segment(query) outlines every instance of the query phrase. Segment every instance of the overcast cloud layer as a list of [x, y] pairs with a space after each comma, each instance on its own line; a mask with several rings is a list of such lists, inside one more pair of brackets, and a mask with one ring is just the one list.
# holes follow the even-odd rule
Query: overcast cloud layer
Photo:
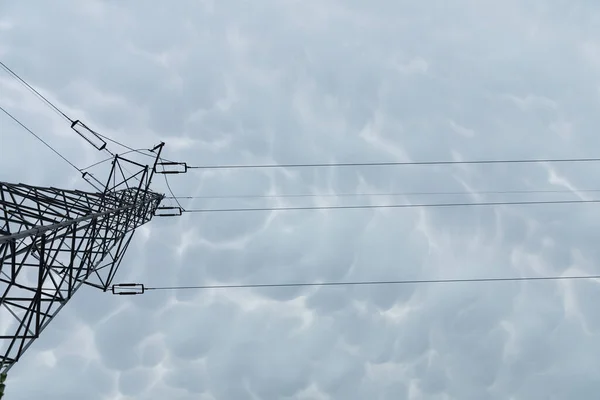
[[[600, 5], [590, 1], [375, 1], [337, 0], [183, 1], [38, 1], [0, 1], [0, 58], [69, 113], [99, 131], [135, 147], [149, 148], [164, 139], [165, 157], [195, 164], [387, 161], [598, 156], [600, 116]], [[244, 399], [595, 399], [600, 388], [600, 287], [598, 281], [521, 283], [161, 292], [126, 299], [83, 288], [11, 371], [7, 392], [10, 400]], [[149, 286], [220, 283], [254, 283], [527, 276], [600, 273], [599, 208], [593, 205], [519, 207], [196, 214], [154, 221], [139, 230], [120, 271], [117, 282], [141, 282]], [[600, 170], [597, 164], [569, 164], [197, 172], [171, 178], [171, 186], [178, 195], [389, 193], [424, 191], [573, 190], [571, 194], [423, 196], [238, 200], [184, 200], [185, 208], [365, 203], [530, 200], [593, 198]], [[76, 172], [10, 120], [0, 114], [0, 180], [90, 190]], [[6, 74], [0, 73], [0, 103], [81, 168], [104, 157], [69, 129], [65, 122]], [[163, 179], [156, 179], [155, 191], [166, 192]]]

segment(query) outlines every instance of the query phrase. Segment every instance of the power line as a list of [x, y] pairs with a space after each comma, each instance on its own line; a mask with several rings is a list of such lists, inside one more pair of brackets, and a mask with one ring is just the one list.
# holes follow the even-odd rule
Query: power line
[[237, 212], [252, 212], [275, 211], [293, 211], [314, 210], [353, 209], [367, 209], [390, 208], [406, 208], [429, 207], [457, 207], [480, 206], [524, 205], [565, 204], [581, 204], [600, 203], [600, 199], [594, 199], [592, 200], [562, 200], [540, 201], [523, 201], [501, 202], [472, 202], [450, 203], [435, 203], [413, 204], [395, 204], [373, 205], [354, 205], [332, 206], [314, 206], [292, 207], [274, 207], [252, 208], [233, 208], [211, 209], [192, 209], [188, 210], [182, 209], [182, 212], [189, 213]]
[[[567, 159], [532, 159], [502, 160], [482, 160], [460, 161], [432, 161], [410, 162], [395, 162], [331, 163], [287, 164], [240, 165], [193, 166], [188, 166], [188, 169], [219, 169], [264, 168], [296, 168], [319, 167], [348, 167], [371, 166], [387, 166], [447, 165], [470, 164], [491, 164], [532, 163], [565, 163], [596, 162], [600, 161], [600, 158], [569, 158]], [[75, 121], [38, 91], [4, 63], [0, 60], [0, 66], [54, 110], [71, 123]], [[102, 138], [120, 146], [148, 157], [152, 156], [99, 133], [93, 132]]]
[[[76, 122], [76, 121], [71, 118], [48, 99], [22, 78], [4, 63], [0, 60], [0, 66], [6, 70], [13, 77], [36, 95], [51, 108], [71, 123], [71, 129]], [[98, 136], [131, 150], [147, 156], [147, 155], [138, 150], [132, 148], [98, 133], [94, 132]], [[13, 117], [7, 113], [10, 116], [24, 128], [41, 140], [41, 139]], [[77, 168], [55, 150], [50, 148], [56, 153], [75, 168]], [[113, 157], [115, 156], [108, 148], [104, 148], [105, 151]], [[97, 163], [84, 169], [88, 169], [103, 162], [102, 160], [101, 162]], [[80, 173], [85, 170], [77, 169]], [[43, 143], [50, 147], [49, 145], [42, 140]], [[139, 181], [139, 178], [135, 177], [133, 178]], [[126, 168], [123, 168], [128, 172]], [[78, 132], [81, 136], [83, 135]]]
[[500, 190], [494, 191], [454, 192], [412, 192], [370, 193], [361, 193], [317, 194], [313, 193], [307, 194], [291, 194], [269, 195], [251, 194], [217, 195], [195, 196], [177, 196], [165, 197], [168, 199], [239, 199], [276, 198], [305, 198], [328, 197], [361, 197], [398, 196], [422, 196], [430, 195], [434, 196], [447, 195], [471, 195], [494, 194], [507, 194], [562, 193], [570, 193], [579, 192], [583, 193], [596, 192], [600, 192], [600, 189], [584, 189], [580, 190]]
[[0, 65], [11, 75], [41, 99], [55, 111], [70, 122], [73, 123], [74, 121], [70, 118], [61, 110], [51, 102], [37, 90], [29, 84], [4, 63], [0, 60]]
[[318, 163], [296, 164], [267, 164], [225, 165], [203, 166], [188, 166], [188, 169], [249, 169], [272, 168], [302, 168], [325, 167], [352, 167], [375, 166], [407, 166], [430, 165], [449, 165], [472, 164], [511, 164], [534, 163], [569, 163], [596, 162], [600, 161], [600, 158], [568, 158], [564, 159], [522, 159], [500, 160], [481, 160], [459, 161], [427, 161], [405, 162], [363, 162], [341, 163]]
[[[72, 124], [76, 121], [71, 118], [64, 112], [32, 86], [28, 83], [22, 78], [13, 70], [0, 60], [0, 66], [5, 69], [8, 73], [32, 92], [37, 96], [44, 102], [52, 109], [67, 120]], [[154, 158], [154, 156], [144, 153], [139, 149], [135, 149], [120, 142], [116, 140], [110, 138], [97, 132], [93, 132], [98, 136], [113, 143], [123, 147], [133, 152], [136, 152], [145, 156]], [[105, 149], [111, 156], [115, 156], [109, 149]]]
[[47, 147], [71, 166], [79, 172], [83, 172], [71, 162], [64, 156], [31, 130], [15, 117], [2, 107], [0, 105], [0, 110], [4, 112], [8, 116], [15, 122], [41, 142]]
[[274, 288], [297, 287], [316, 287], [339, 286], [356, 286], [379, 285], [427, 284], [450, 283], [474, 283], [497, 282], [541, 281], [589, 280], [594, 279], [600, 279], [600, 275], [590, 275], [586, 276], [557, 276], [535, 277], [517, 277], [495, 278], [474, 278], [452, 279], [403, 280], [360, 281], [334, 282], [293, 283], [252, 284], [232, 284], [214, 285], [180, 286], [146, 287], [145, 291], [154, 290], [196, 290], [219, 289], [256, 288]]

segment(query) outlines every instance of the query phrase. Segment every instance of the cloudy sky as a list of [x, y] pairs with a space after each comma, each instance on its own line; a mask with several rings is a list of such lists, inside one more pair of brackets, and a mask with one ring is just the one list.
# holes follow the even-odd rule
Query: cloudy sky
[[[102, 133], [140, 149], [166, 141], [165, 157], [194, 164], [455, 160], [598, 156], [600, 115], [600, 4], [590, 1], [414, 1], [373, 0], [146, 1], [74, 0], [21, 2], [0, 0], [0, 58], [67, 112]], [[9, 374], [8, 400], [249, 399], [595, 399], [600, 388], [600, 343], [599, 285], [597, 281], [399, 286], [154, 292], [124, 299], [83, 287]], [[521, 207], [187, 214], [179, 218], [158, 218], [138, 230], [116, 282], [140, 282], [150, 286], [217, 283], [257, 283], [599, 274], [598, 209], [594, 204]], [[334, 169], [195, 171], [171, 178], [173, 191], [183, 196], [438, 192], [451, 191], [472, 194], [437, 196], [388, 196], [183, 200], [185, 208], [212, 207], [371, 204], [414, 202], [591, 199], [598, 188], [599, 165], [548, 164]], [[75, 171], [4, 115], [0, 115], [0, 181], [91, 190]], [[0, 73], [0, 103], [81, 168], [103, 158], [51, 110], [4, 72]], [[569, 190], [573, 193], [492, 195], [474, 192], [506, 190]], [[154, 190], [166, 192], [164, 180], [156, 178]]]

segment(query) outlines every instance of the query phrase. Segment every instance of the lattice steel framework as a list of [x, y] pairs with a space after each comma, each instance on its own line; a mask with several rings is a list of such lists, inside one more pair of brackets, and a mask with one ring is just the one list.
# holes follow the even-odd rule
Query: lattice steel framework
[[[114, 158], [109, 178], [104, 188], [95, 193], [75, 190], [66, 190], [0, 182], [0, 372], [6, 372], [24, 353], [83, 283], [105, 291], [109, 288], [136, 228], [150, 221], [164, 196], [151, 192], [149, 188], [155, 166], [162, 148], [162, 144], [155, 148], [158, 153], [153, 167], [145, 166], [118, 156]], [[136, 173], [125, 173], [128, 168], [135, 168]]]

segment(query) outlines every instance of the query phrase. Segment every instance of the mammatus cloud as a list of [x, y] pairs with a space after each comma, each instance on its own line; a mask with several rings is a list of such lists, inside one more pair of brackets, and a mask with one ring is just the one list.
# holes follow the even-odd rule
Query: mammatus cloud
[[[297, 2], [182, 1], [146, 6], [107, 1], [0, 4], [0, 58], [68, 112], [105, 134], [138, 148], [166, 140], [166, 157], [198, 165], [305, 162], [572, 157], [592, 157], [597, 144], [598, 64], [595, 21], [600, 9], [592, 4], [507, 1], [495, 4], [463, 0], [448, 6], [445, 2], [329, 1]], [[600, 323], [595, 311], [599, 289], [598, 282], [521, 283], [158, 292], [122, 299], [85, 288], [61, 313], [11, 373], [7, 388], [11, 399], [275, 399], [473, 399], [592, 398], [600, 386], [597, 356]], [[117, 280], [154, 286], [214, 283], [252, 283], [521, 276], [598, 273], [597, 208], [592, 205], [521, 207], [194, 214], [175, 219], [156, 219], [137, 233]], [[549, 199], [548, 194], [476, 194], [482, 191], [571, 189], [575, 194], [552, 194], [554, 199], [593, 197], [598, 166], [590, 165], [508, 165], [343, 169], [194, 171], [170, 180], [176, 194], [189, 196], [363, 193], [405, 193], [395, 196], [184, 200], [185, 208], [411, 202], [491, 201]], [[52, 186], [86, 188], [75, 172], [8, 119], [0, 115], [2, 152], [0, 179]], [[0, 102], [79, 166], [90, 165], [101, 158], [57, 116], [6, 75], [0, 75]], [[413, 196], [407, 192], [469, 192], [461, 195]], [[157, 179], [155, 189], [165, 193], [164, 181]]]

